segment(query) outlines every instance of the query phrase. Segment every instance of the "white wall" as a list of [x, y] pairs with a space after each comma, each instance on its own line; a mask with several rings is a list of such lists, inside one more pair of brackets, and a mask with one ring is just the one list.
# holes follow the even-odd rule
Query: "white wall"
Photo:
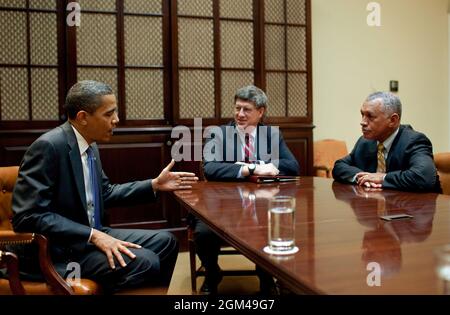
[[[449, 112], [448, 121], [450, 126], [450, 0], [449, 1], [449, 6], [448, 23], [448, 48], [449, 54], [448, 59], [449, 61], [448, 68], [449, 77], [448, 84], [449, 97], [448, 102], [449, 100], [448, 107], [449, 109], [448, 114]], [[449, 141], [450, 142], [450, 138]], [[450, 147], [450, 143], [449, 144]]]
[[399, 80], [399, 96], [403, 105], [402, 123], [411, 124], [414, 128], [427, 134], [433, 143], [435, 152], [450, 151], [449, 121], [450, 117], [448, 92], [449, 88], [448, 27], [448, 0], [376, 0], [381, 6], [381, 27], [368, 27], [366, 19], [369, 12], [365, 9], [370, 0], [312, 0], [313, 95], [315, 139], [333, 138], [346, 140], [349, 151], [361, 134], [359, 124], [360, 118], [359, 109], [366, 96], [377, 90], [389, 90], [389, 80]]

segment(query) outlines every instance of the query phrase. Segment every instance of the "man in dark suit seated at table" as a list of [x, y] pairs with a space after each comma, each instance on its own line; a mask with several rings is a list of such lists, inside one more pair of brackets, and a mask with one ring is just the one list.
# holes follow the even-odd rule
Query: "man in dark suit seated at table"
[[109, 293], [121, 288], [135, 286], [150, 282], [159, 285], [169, 286], [178, 251], [178, 242], [172, 234], [164, 231], [113, 229], [103, 226], [104, 209], [113, 206], [126, 206], [155, 200], [156, 191], [169, 191], [177, 189], [189, 189], [197, 179], [193, 173], [171, 172], [174, 160], [161, 172], [157, 178], [121, 184], [111, 184], [102, 169], [98, 147], [95, 141], [109, 141], [118, 122], [116, 99], [111, 88], [106, 84], [94, 81], [81, 81], [73, 86], [68, 93], [65, 104], [68, 121], [62, 125], [44, 134], [29, 147], [25, 154], [20, 167], [18, 179], [13, 194], [13, 225], [15, 231], [40, 233], [49, 238], [51, 255], [57, 271], [64, 277], [68, 263], [75, 262], [79, 264], [82, 277], [97, 281], [102, 284], [105, 292]]
[[361, 109], [361, 124], [363, 136], [357, 142], [351, 153], [345, 157], [335, 162], [333, 173], [334, 179], [341, 182], [357, 184], [362, 186], [376, 188], [385, 188], [409, 191], [428, 191], [441, 192], [440, 184], [433, 158], [432, 145], [429, 139], [423, 134], [413, 130], [411, 126], [400, 124], [402, 109], [400, 99], [394, 94], [387, 92], [377, 92], [368, 96]]
[[[204, 174], [207, 180], [224, 181], [235, 181], [244, 180], [251, 175], [299, 175], [299, 164], [287, 146], [278, 128], [263, 125], [262, 121], [266, 113], [268, 100], [266, 94], [260, 89], [254, 86], [246, 86], [236, 92], [234, 102], [234, 122], [218, 127], [211, 133], [215, 135], [206, 142], [205, 151], [211, 150], [211, 154], [204, 157]], [[215, 234], [199, 219], [193, 217], [194, 233], [194, 239], [199, 257], [206, 271], [206, 278], [200, 290], [205, 293], [217, 293], [217, 287], [221, 280], [220, 268], [218, 264], [218, 255], [222, 242], [220, 238]], [[273, 293], [274, 284], [272, 277], [257, 267], [257, 271], [259, 276], [261, 293], [266, 294]]]

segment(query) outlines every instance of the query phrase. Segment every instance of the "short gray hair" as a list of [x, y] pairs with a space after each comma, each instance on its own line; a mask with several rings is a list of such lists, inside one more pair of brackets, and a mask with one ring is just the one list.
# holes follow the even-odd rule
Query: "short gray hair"
[[81, 81], [72, 86], [67, 95], [66, 100], [64, 105], [64, 109], [70, 119], [74, 119], [79, 111], [85, 111], [92, 114], [101, 106], [102, 102], [101, 97], [107, 95], [112, 95], [113, 91], [111, 87], [107, 84], [100, 82], [89, 80], [84, 80], [86, 81]]
[[381, 99], [383, 103], [385, 110], [385, 111], [389, 111], [391, 113], [397, 113], [401, 119], [402, 109], [402, 105], [400, 100], [398, 96], [392, 93], [388, 92], [376, 92], [371, 94], [367, 97], [366, 102], [371, 102], [377, 99]]
[[237, 99], [238, 99], [246, 101], [249, 101], [254, 103], [257, 109], [261, 107], [267, 107], [268, 100], [267, 96], [264, 92], [264, 91], [253, 85], [249, 85], [238, 89], [235, 95], [235, 103]]

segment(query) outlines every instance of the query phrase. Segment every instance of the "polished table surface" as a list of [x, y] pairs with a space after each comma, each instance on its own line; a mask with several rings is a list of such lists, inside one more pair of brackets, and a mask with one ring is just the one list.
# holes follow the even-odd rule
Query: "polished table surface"
[[[177, 199], [195, 215], [201, 218], [212, 230], [239, 250], [244, 255], [280, 280], [295, 293], [344, 294], [441, 294], [442, 290], [435, 271], [436, 264], [435, 249], [450, 242], [450, 196], [427, 193], [412, 193], [389, 190], [377, 191], [368, 191], [356, 186], [340, 184], [329, 179], [314, 177], [304, 177], [293, 183], [267, 184], [216, 182], [201, 182], [195, 185], [192, 190], [174, 192]], [[268, 240], [268, 223], [267, 219], [268, 199], [275, 195], [288, 195], [296, 197], [296, 245], [301, 249], [295, 255], [277, 256], [266, 254], [263, 250]], [[405, 213], [412, 215], [413, 219], [404, 219], [389, 222], [379, 219], [379, 215]], [[373, 285], [374, 275], [373, 262], [377, 263], [381, 271], [379, 286]]]

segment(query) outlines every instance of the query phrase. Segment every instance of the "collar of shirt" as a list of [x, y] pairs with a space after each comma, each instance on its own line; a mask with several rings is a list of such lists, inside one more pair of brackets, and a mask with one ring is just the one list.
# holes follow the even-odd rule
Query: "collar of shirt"
[[[244, 145], [245, 143], [245, 135], [244, 131], [239, 128], [236, 128], [242, 144]], [[257, 130], [257, 127], [253, 128], [255, 129], [248, 135], [252, 136], [253, 141], [255, 142]], [[255, 143], [253, 143], [254, 148], [255, 147]]]
[[89, 145], [82, 135], [81, 135], [73, 125], [71, 125], [71, 126], [74, 131], [79, 149], [80, 153], [82, 156], [89, 147]]
[[[395, 138], [397, 135], [399, 131], [399, 128], [397, 128], [383, 143], [385, 150], [385, 156], [386, 158], [388, 154]], [[377, 145], [378, 144], [381, 142], [377, 141]]]

